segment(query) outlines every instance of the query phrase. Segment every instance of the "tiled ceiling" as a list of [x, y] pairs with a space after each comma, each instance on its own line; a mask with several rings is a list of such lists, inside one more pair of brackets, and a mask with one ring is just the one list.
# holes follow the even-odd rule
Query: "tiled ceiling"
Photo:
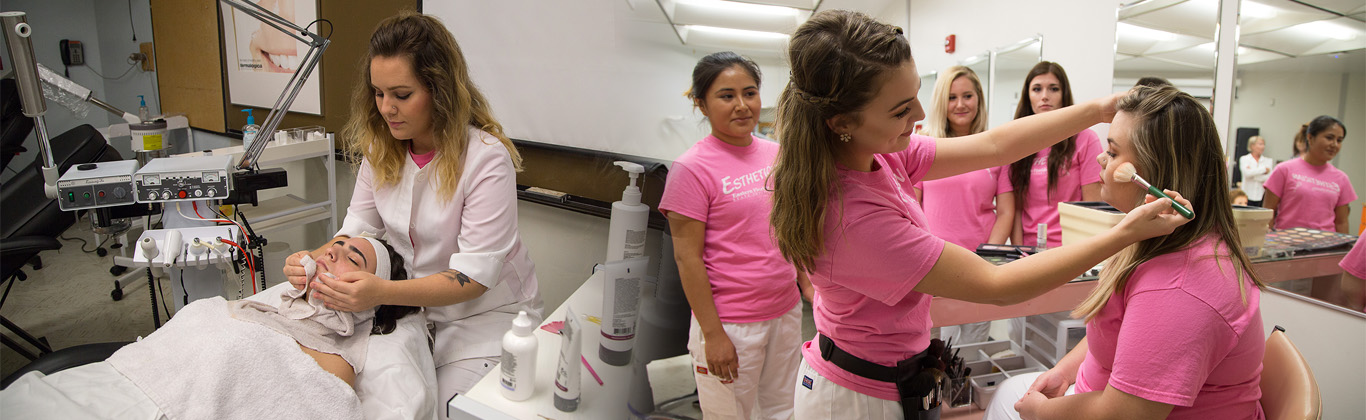
[[[1240, 36], [1237, 62], [1240, 66], [1283, 59], [1336, 53], [1366, 48], [1366, 3], [1361, 0], [1241, 0]], [[1116, 72], [1147, 72], [1213, 70], [1215, 62], [1214, 45], [1219, 0], [1149, 0], [1130, 5], [1119, 12], [1116, 65]]]

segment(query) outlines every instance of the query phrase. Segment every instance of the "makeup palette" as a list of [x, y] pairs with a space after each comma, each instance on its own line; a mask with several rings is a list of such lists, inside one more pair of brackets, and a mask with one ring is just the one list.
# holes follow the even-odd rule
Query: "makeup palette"
[[1267, 232], [1264, 248], [1281, 249], [1289, 249], [1295, 252], [1330, 250], [1336, 248], [1349, 246], [1358, 240], [1357, 236], [1325, 231], [1302, 228], [1286, 229]]
[[[1020, 246], [996, 244], [981, 244], [974, 252], [987, 261], [995, 265], [1003, 265], [1021, 258], [1029, 256], [1041, 251], [1036, 247], [1030, 246]], [[1072, 281], [1084, 281], [1097, 279], [1100, 270], [1100, 266], [1094, 267]]]

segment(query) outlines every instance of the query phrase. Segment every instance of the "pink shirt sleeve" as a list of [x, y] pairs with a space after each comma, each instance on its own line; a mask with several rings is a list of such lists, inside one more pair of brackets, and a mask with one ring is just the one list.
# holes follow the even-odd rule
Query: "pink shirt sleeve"
[[997, 179], [997, 183], [996, 194], [998, 195], [1006, 193], [1013, 192], [1013, 187], [1010, 183], [1009, 177], [1010, 165], [1006, 165], [995, 168]]
[[1088, 129], [1082, 131], [1077, 138], [1077, 150], [1074, 162], [1078, 164], [1077, 170], [1080, 170], [1080, 178], [1079, 185], [1083, 186], [1095, 183], [1101, 182], [1101, 173], [1103, 168], [1095, 158], [1104, 151], [1100, 144], [1098, 136], [1094, 131]]
[[686, 164], [676, 161], [671, 167], [669, 172], [659, 208], [666, 217], [669, 212], [675, 212], [686, 217], [703, 222], [707, 222], [711, 205], [711, 195], [707, 190], [706, 185], [699, 175], [693, 172]]
[[888, 305], [893, 305], [902, 300], [924, 278], [937, 261], [944, 247], [944, 240], [931, 235], [928, 231], [914, 225], [902, 214], [891, 208], [879, 207], [848, 222], [843, 230], [832, 233], [839, 236], [826, 240], [834, 247], [831, 251], [836, 260], [834, 271], [839, 274], [831, 279], [840, 285]]
[[1292, 165], [1280, 165], [1275, 167], [1262, 186], [1265, 190], [1273, 193], [1283, 200], [1284, 196], [1284, 185], [1288, 169]]
[[1358, 198], [1354, 186], [1350, 183], [1350, 178], [1343, 174], [1339, 177], [1341, 187], [1339, 196], [1337, 202], [1334, 207], [1339, 207], [1350, 204]]
[[1358, 278], [1366, 279], [1366, 239], [1359, 238], [1357, 242], [1346, 256], [1341, 261], [1339, 265], [1344, 271]]
[[1222, 360], [1238, 341], [1234, 331], [1218, 313], [1206, 303], [1180, 289], [1163, 289], [1142, 292], [1129, 296], [1116, 345], [1115, 358], [1109, 384], [1121, 391], [1151, 401], [1187, 407], [1192, 406], [1202, 386], [1215, 366]]

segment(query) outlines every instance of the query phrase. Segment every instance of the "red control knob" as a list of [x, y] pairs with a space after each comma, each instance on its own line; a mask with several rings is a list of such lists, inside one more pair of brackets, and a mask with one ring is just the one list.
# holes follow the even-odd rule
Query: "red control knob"
[[187, 197], [187, 192], [183, 190], [182, 190], [178, 192], [178, 197], [183, 199]]

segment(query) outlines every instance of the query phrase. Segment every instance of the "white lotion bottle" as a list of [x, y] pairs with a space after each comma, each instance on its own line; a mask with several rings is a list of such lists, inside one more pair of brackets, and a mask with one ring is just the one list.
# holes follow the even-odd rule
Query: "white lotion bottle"
[[577, 316], [571, 307], [566, 309], [564, 324], [561, 330], [562, 342], [559, 358], [559, 363], [555, 377], [553, 402], [554, 407], [563, 412], [572, 412], [577, 410], [580, 402], [581, 370], [580, 360], [582, 359], [581, 349], [582, 335], [579, 322]]
[[634, 340], [637, 333], [637, 322], [640, 309], [641, 294], [645, 273], [650, 260], [647, 255], [626, 260], [608, 261], [605, 265], [605, 283], [603, 292], [601, 334], [599, 352], [599, 357], [604, 363], [614, 366], [626, 366], [631, 362]]
[[513, 321], [512, 329], [505, 334], [502, 340], [502, 354], [500, 362], [502, 393], [505, 398], [511, 401], [523, 401], [528, 399], [533, 395], [538, 345], [538, 340], [533, 336], [533, 332], [538, 322], [525, 311], [521, 311]]
[[645, 247], [647, 223], [650, 210], [649, 206], [641, 203], [641, 191], [637, 184], [638, 179], [645, 169], [642, 165], [625, 161], [618, 161], [614, 163], [629, 173], [630, 182], [623, 192], [621, 201], [613, 202], [609, 227], [608, 252], [604, 262], [628, 259], [643, 256]]

